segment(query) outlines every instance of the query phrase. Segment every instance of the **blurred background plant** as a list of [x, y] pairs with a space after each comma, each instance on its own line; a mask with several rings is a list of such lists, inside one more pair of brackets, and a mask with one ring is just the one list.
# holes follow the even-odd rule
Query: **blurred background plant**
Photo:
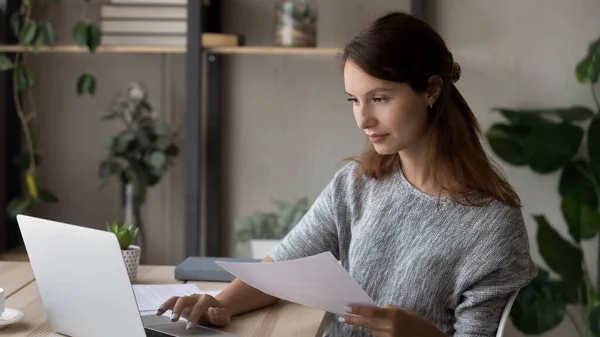
[[257, 239], [280, 240], [297, 224], [310, 208], [309, 202], [307, 197], [303, 197], [293, 202], [288, 202], [280, 200], [275, 200], [271, 201], [276, 205], [276, 212], [257, 211], [247, 216], [237, 219], [235, 225], [235, 230], [236, 240], [239, 242], [249, 241], [253, 239]]
[[[547, 174], [560, 171], [558, 189], [561, 199], [560, 208], [571, 238], [566, 238], [556, 231], [543, 214], [533, 214], [537, 227], [536, 237], [540, 253], [549, 270], [540, 266], [539, 273], [535, 279], [519, 293], [511, 312], [511, 319], [517, 328], [526, 334], [541, 334], [556, 327], [568, 316], [580, 336], [600, 336], [600, 275], [596, 275], [596, 285], [592, 282], [582, 247], [584, 241], [599, 240], [600, 222], [600, 126], [600, 104], [595, 86], [600, 74], [600, 38], [590, 43], [586, 56], [578, 62], [575, 68], [575, 77], [581, 84], [589, 84], [595, 107], [591, 108], [580, 105], [542, 109], [519, 109], [495, 108], [507, 121], [493, 124], [487, 131], [486, 135], [491, 148], [503, 161], [516, 166], [528, 166], [534, 173]], [[593, 258], [596, 265], [600, 264], [600, 251]], [[573, 306], [576, 310], [569, 310], [569, 306]]]
[[[32, 55], [36, 55], [40, 49], [53, 46], [58, 39], [51, 21], [52, 7], [60, 4], [60, 0], [22, 0], [19, 9], [11, 14], [9, 19], [12, 32], [17, 40], [17, 45], [23, 47], [21, 51], [10, 53], [0, 53], [0, 71], [12, 71], [13, 81], [13, 98], [17, 114], [21, 125], [24, 148], [21, 154], [14, 158], [13, 163], [18, 166], [22, 174], [24, 192], [10, 201], [7, 206], [7, 214], [13, 219], [19, 213], [26, 214], [34, 203], [44, 202], [57, 203], [59, 198], [39, 184], [42, 155], [36, 151], [33, 123], [38, 112], [31, 91], [36, 83], [35, 74], [28, 65], [27, 60]], [[82, 8], [82, 16], [72, 27], [72, 39], [76, 45], [86, 48], [90, 53], [94, 53], [101, 42], [101, 30], [87, 18], [87, 8], [91, 0], [81, 0]], [[86, 94], [94, 95], [96, 91], [96, 79], [90, 72], [82, 72], [76, 82], [76, 89], [79, 96]], [[34, 7], [41, 9], [35, 13], [45, 13], [44, 17], [34, 17], [34, 11]]]
[[144, 231], [140, 214], [141, 206], [145, 203], [148, 189], [159, 183], [167, 171], [173, 164], [180, 151], [178, 143], [181, 138], [179, 131], [172, 126], [158, 121], [158, 114], [149, 103], [147, 93], [140, 83], [131, 82], [125, 93], [119, 93], [110, 106], [108, 114], [102, 118], [107, 121], [118, 120], [124, 125], [124, 129], [117, 134], [106, 138], [104, 144], [108, 152], [106, 157], [99, 163], [98, 175], [102, 182], [101, 188], [105, 186], [111, 178], [116, 178], [120, 184], [125, 215], [125, 222], [134, 225], [140, 229], [140, 237], [143, 242]]

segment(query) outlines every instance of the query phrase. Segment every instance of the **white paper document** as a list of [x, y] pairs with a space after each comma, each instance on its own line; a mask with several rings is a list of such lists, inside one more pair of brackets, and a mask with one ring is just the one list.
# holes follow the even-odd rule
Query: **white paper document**
[[282, 299], [327, 311], [338, 315], [349, 314], [342, 309], [349, 304], [358, 304], [376, 306], [374, 302], [338, 262], [329, 251], [320, 254], [304, 258], [286, 261], [252, 263], [254, 262], [228, 262], [218, 261], [214, 262], [249, 285], [263, 292]]
[[195, 293], [204, 293], [194, 284], [164, 284], [156, 285], [134, 284], [133, 287], [134, 293], [138, 306], [139, 311], [151, 311], [156, 312], [160, 305], [164, 303], [169, 298], [173, 296], [180, 296], [189, 295]]

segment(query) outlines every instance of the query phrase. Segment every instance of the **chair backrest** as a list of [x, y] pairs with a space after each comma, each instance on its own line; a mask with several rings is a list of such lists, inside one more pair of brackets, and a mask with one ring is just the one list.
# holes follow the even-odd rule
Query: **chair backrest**
[[503, 337], [505, 325], [510, 315], [510, 312], [513, 304], [519, 292], [520, 291], [515, 291], [517, 292], [512, 293], [507, 302], [503, 311], [498, 327], [496, 337]]

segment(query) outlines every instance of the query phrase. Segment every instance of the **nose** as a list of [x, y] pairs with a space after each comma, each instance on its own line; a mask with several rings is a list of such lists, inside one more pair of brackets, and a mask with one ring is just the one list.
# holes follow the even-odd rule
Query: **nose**
[[366, 129], [374, 126], [377, 124], [377, 120], [372, 113], [368, 107], [364, 105], [354, 107], [354, 113], [357, 125], [361, 129]]

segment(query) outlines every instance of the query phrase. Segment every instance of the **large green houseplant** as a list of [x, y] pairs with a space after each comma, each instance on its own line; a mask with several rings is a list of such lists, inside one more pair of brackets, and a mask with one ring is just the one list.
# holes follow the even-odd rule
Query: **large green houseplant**
[[[485, 134], [493, 152], [504, 161], [515, 166], [526, 166], [538, 174], [547, 174], [560, 171], [558, 185], [562, 215], [568, 227], [569, 238], [558, 233], [543, 214], [533, 214], [537, 226], [536, 237], [540, 254], [549, 269], [540, 268], [537, 277], [521, 291], [511, 311], [511, 319], [517, 328], [526, 334], [540, 334], [555, 328], [567, 317], [571, 320], [580, 336], [600, 336], [600, 274], [593, 285], [581, 244], [589, 240], [599, 240], [600, 223], [600, 103], [595, 87], [600, 74], [600, 38], [590, 44], [587, 54], [575, 67], [576, 78], [581, 83], [589, 85], [596, 107], [590, 108], [580, 105], [543, 109], [517, 109], [495, 108], [507, 121], [493, 124]], [[595, 261], [600, 266], [600, 256], [594, 256]]]

